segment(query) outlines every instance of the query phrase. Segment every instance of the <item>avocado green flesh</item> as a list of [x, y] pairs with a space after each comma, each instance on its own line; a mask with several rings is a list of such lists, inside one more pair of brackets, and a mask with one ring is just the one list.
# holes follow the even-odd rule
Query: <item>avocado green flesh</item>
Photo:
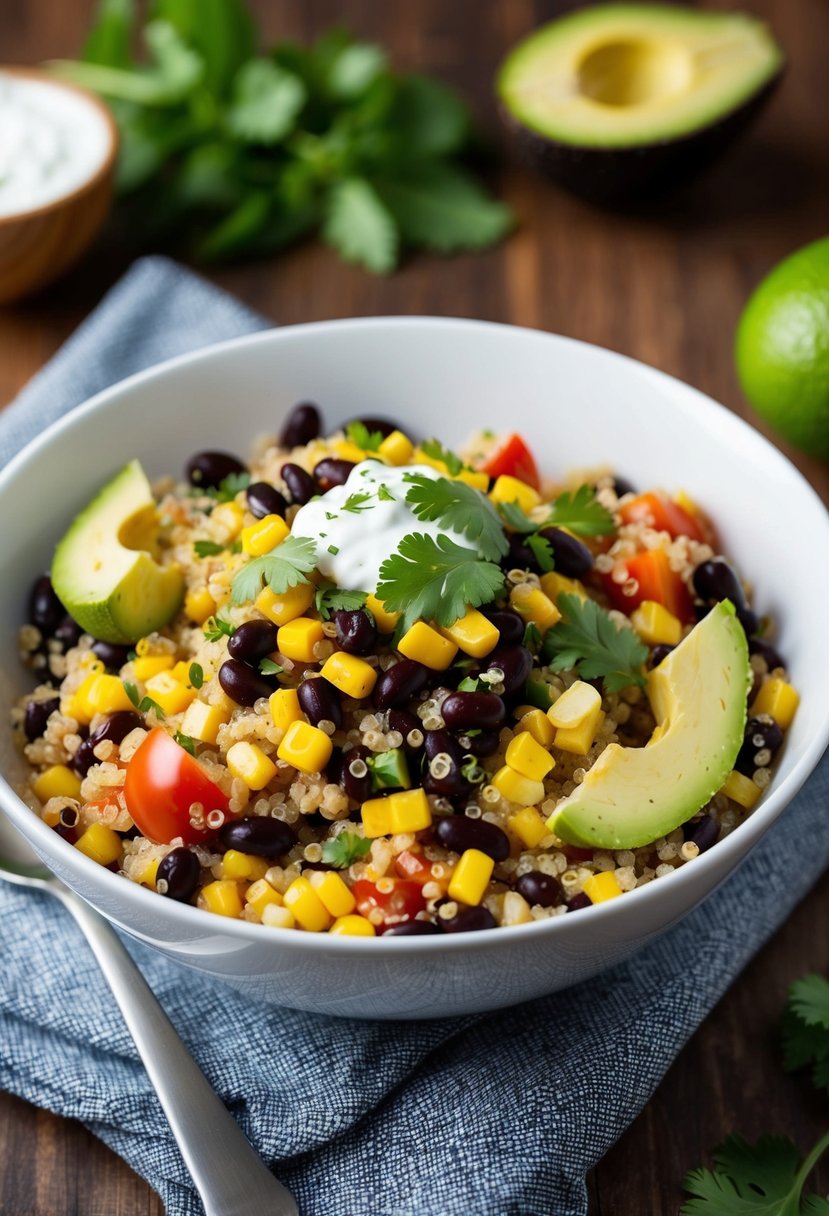
[[118, 473], [77, 517], [55, 550], [51, 573], [54, 589], [70, 616], [93, 637], [115, 643], [131, 643], [166, 624], [177, 612], [183, 597], [183, 574], [178, 566], [162, 567], [153, 557], [157, 539], [157, 523], [151, 487], [140, 464], [134, 460]]
[[657, 727], [645, 747], [630, 748], [609, 744], [572, 795], [560, 803], [548, 821], [549, 829], [567, 843], [588, 848], [627, 849], [639, 847], [667, 834], [697, 813], [721, 787], [732, 769], [743, 739], [751, 677], [746, 637], [728, 600], [717, 605], [649, 675], [648, 692]]
[[748, 15], [667, 7], [623, 4], [589, 7], [550, 22], [517, 46], [501, 66], [496, 85], [503, 104], [519, 123], [547, 139], [580, 147], [605, 148], [640, 147], [686, 136], [717, 122], [750, 101], [783, 69], [783, 53], [762, 21]]

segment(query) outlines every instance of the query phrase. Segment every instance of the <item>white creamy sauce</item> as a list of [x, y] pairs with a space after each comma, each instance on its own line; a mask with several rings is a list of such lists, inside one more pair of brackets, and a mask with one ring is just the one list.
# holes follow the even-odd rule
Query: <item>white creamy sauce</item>
[[106, 159], [112, 144], [110, 128], [97, 108], [81, 95], [59, 85], [0, 72], [0, 218], [41, 207], [73, 192], [95, 175]]
[[[372, 593], [376, 590], [381, 564], [394, 552], [405, 535], [416, 532], [435, 537], [446, 535], [459, 544], [469, 545], [461, 534], [440, 527], [437, 522], [419, 520], [405, 501], [410, 486], [405, 475], [416, 473], [435, 480], [442, 475], [430, 466], [418, 465], [390, 467], [375, 461], [363, 461], [354, 468], [345, 484], [333, 488], [319, 498], [308, 503], [297, 512], [292, 525], [292, 535], [314, 538], [318, 549], [317, 568], [341, 588]], [[359, 502], [351, 496], [364, 494], [370, 496]], [[354, 509], [346, 510], [345, 505], [350, 498]]]

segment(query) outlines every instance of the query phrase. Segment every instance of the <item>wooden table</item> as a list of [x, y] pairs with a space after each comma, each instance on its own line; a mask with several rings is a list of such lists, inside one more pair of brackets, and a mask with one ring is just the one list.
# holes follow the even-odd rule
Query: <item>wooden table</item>
[[[325, 248], [309, 243], [269, 263], [224, 268], [211, 277], [280, 323], [369, 314], [420, 313], [474, 316], [546, 329], [592, 341], [640, 358], [690, 382], [742, 414], [748, 413], [735, 381], [730, 350], [735, 323], [750, 289], [773, 263], [794, 247], [826, 234], [829, 167], [826, 116], [829, 105], [829, 5], [823, 0], [743, 0], [743, 6], [769, 19], [791, 58], [787, 77], [761, 123], [730, 157], [679, 199], [623, 216], [594, 211], [507, 162], [500, 185], [522, 221], [517, 233], [499, 250], [444, 262], [419, 256], [386, 280], [343, 266]], [[774, 1034], [788, 983], [809, 969], [829, 969], [829, 888], [816, 889], [740, 978], [676, 1061], [656, 1095], [589, 1179], [592, 1211], [607, 1216], [676, 1213], [680, 1204], [679, 1179], [730, 1132], [791, 1134], [807, 1150], [825, 1125], [826, 1111], [804, 1080], [783, 1075]], [[494, 68], [508, 45], [566, 5], [550, 1], [410, 0], [406, 5], [364, 0], [316, 0], [301, 6], [284, 0], [257, 0], [266, 37], [310, 37], [335, 21], [348, 23], [358, 34], [384, 43], [400, 67], [427, 69], [455, 83], [471, 97], [484, 124], [498, 132], [490, 90]], [[0, 1210], [8, 1216], [157, 1216], [163, 1210], [154, 1192], [81, 1127], [0, 1095]], [[123, 268], [124, 259], [111, 249], [93, 256], [43, 297], [0, 312], [0, 402], [8, 401], [76, 326]], [[93, 1], [29, 0], [0, 7], [0, 56], [7, 62], [27, 63], [76, 53]], [[827, 499], [829, 471], [817, 463], [785, 448]]]

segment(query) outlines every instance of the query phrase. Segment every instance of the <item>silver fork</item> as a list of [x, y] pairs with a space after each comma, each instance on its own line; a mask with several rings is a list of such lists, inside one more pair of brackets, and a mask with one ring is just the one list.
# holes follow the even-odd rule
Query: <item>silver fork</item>
[[113, 993], [168, 1120], [174, 1136], [208, 1216], [248, 1216], [259, 1210], [270, 1216], [299, 1216], [296, 1204], [290, 1193], [269, 1171], [203, 1075], [123, 945], [107, 921], [68, 888], [42, 864], [2, 813], [0, 813], [0, 879], [47, 893], [59, 899], [81, 928]]

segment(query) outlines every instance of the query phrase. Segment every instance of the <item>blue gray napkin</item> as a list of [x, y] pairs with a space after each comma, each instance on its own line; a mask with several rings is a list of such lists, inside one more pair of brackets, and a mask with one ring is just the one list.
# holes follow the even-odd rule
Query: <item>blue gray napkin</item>
[[[829, 862], [829, 834], [815, 831], [829, 799], [829, 764], [827, 760], [746, 862], [708, 901], [658, 942], [588, 984], [499, 1013], [445, 1021], [388, 1024], [348, 1021], [270, 1008], [199, 976], [130, 941], [130, 949], [190, 1049], [255, 1146], [297, 1197], [302, 1216], [582, 1216], [588, 1207], [584, 1177], [644, 1105], [679, 1050], [752, 955], [775, 930]], [[195, 1216], [202, 1211], [154, 1094], [110, 994], [74, 924], [54, 901], [0, 884], [0, 1087], [62, 1115], [79, 1119], [160, 1191], [170, 1216]], [[53, 419], [112, 382], [171, 355], [262, 327], [266, 323], [225, 295], [162, 258], [140, 261], [0, 419], [0, 458], [4, 460]]]

